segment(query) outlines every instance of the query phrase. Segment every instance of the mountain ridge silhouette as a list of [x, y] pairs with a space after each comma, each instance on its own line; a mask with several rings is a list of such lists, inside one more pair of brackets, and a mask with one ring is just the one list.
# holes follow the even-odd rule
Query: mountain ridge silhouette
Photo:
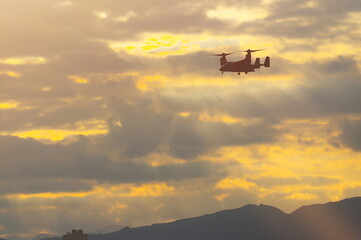
[[[125, 227], [118, 231], [106, 234], [89, 234], [89, 240], [140, 240], [144, 239], [149, 240], [218, 240], [222, 239], [233, 240], [302, 240], [306, 239], [311, 240], [357, 240], [361, 239], [361, 197], [355, 197], [335, 202], [303, 206], [288, 214], [275, 207], [261, 204], [259, 205], [250, 204], [236, 209], [224, 210], [214, 213], [191, 218], [182, 219], [167, 223], [159, 223], [151, 225], [133, 228]], [[46, 238], [42, 240], [60, 240], [60, 238]]]

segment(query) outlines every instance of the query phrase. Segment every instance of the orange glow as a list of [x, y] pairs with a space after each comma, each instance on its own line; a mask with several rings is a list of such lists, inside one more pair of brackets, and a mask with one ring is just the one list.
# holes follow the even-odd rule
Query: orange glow
[[17, 108], [17, 107], [19, 103], [15, 101], [9, 101], [5, 102], [0, 102], [0, 109], [6, 109]]
[[16, 77], [16, 78], [21, 76], [21, 74], [16, 72], [10, 71], [3, 71], [5, 72], [0, 72], [0, 74], [5, 74], [12, 77]]
[[26, 138], [30, 137], [36, 139], [46, 139], [52, 141], [60, 141], [68, 137], [72, 136], [83, 135], [87, 136], [92, 135], [100, 135], [108, 133], [107, 124], [102, 120], [88, 120], [90, 121], [78, 122], [75, 124], [76, 128], [74, 129], [37, 129], [24, 131], [14, 132], [8, 132], [7, 134], [20, 137], [22, 138]]
[[140, 78], [137, 82], [137, 88], [144, 91], [153, 90], [157, 88], [158, 88], [166, 86], [167, 82], [166, 77], [162, 75], [154, 75], [152, 76], [147, 76]]
[[53, 141], [58, 141], [62, 140], [67, 137], [71, 136], [82, 135], [99, 135], [108, 133], [108, 130], [104, 129], [97, 129], [78, 131], [80, 130], [69, 130], [51, 129], [45, 130], [47, 129], [37, 129], [39, 130], [34, 130], [19, 132], [11, 133], [11, 135], [17, 136], [21, 138], [28, 138], [28, 137], [36, 139], [47, 139]]
[[128, 205], [126, 204], [120, 203], [118, 202], [110, 206], [108, 210], [108, 214], [117, 214], [123, 210], [128, 208]]
[[248, 190], [249, 189], [257, 186], [256, 185], [256, 184], [252, 182], [247, 181], [246, 179], [238, 178], [226, 178], [217, 183], [215, 187], [217, 189], [239, 189], [239, 188]]
[[218, 201], [222, 201], [229, 196], [231, 195], [226, 193], [224, 194], [220, 194], [215, 196], [215, 197]]
[[162, 183], [156, 183], [152, 184], [145, 184], [138, 187], [134, 186], [131, 187], [129, 192], [121, 194], [122, 196], [133, 197], [156, 197], [171, 193], [175, 191], [175, 188], [167, 185], [168, 184]]
[[315, 194], [309, 193], [294, 193], [286, 197], [286, 199], [289, 199], [304, 200], [317, 199], [318, 198]]
[[41, 57], [23, 57], [19, 58], [14, 58], [0, 59], [0, 63], [11, 65], [16, 65], [33, 64], [42, 64], [46, 62], [47, 61], [45, 58]]
[[85, 78], [77, 76], [70, 76], [69, 78], [73, 80], [75, 82], [81, 84], [85, 84], [89, 82], [89, 80]]
[[206, 112], [202, 112], [198, 117], [198, 118], [200, 121], [209, 122], [216, 122], [231, 123], [229, 124], [236, 123], [240, 123], [246, 125], [253, 124], [261, 121], [261, 119], [257, 118], [248, 119], [244, 118], [235, 118], [229, 115], [223, 114], [211, 114]]
[[[162, 57], [170, 55], [181, 55], [186, 54], [197, 51], [204, 50], [197, 43], [200, 41], [204, 41], [206, 38], [202, 36], [194, 35], [190, 36], [186, 35], [163, 33], [156, 33], [152, 34], [143, 35], [138, 41], [124, 42], [109, 42], [108, 45], [113, 51], [118, 52], [125, 50], [128, 54], [133, 55], [144, 55], [154, 57]], [[193, 38], [193, 41], [188, 40]]]
[[24, 194], [10, 194], [6, 196], [7, 198], [12, 199], [17, 198], [15, 199], [20, 199], [24, 200], [32, 198], [49, 198], [54, 199], [52, 198], [69, 197], [84, 197], [90, 195], [90, 193], [88, 192], [79, 192], [71, 193], [67, 192], [55, 193], [47, 192], [49, 193], [42, 193]]
[[180, 112], [178, 115], [182, 117], [186, 117], [190, 116], [190, 112]]

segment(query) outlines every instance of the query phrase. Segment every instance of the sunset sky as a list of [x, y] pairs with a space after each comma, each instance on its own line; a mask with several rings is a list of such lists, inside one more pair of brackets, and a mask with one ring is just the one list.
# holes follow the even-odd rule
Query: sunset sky
[[[361, 0], [258, 0], [46, 0], [0, 0], [0, 237], [10, 239], [30, 239], [39, 233], [60, 235], [77, 227], [89, 233], [109, 225], [137, 226], [195, 216], [250, 204], [269, 204], [289, 213], [302, 205], [328, 202], [361, 195]], [[261, 68], [252, 74], [219, 73], [219, 58], [209, 54], [243, 50], [266, 48], [252, 57], [271, 56], [271, 68]], [[242, 59], [244, 54], [238, 53], [228, 57], [229, 61]]]

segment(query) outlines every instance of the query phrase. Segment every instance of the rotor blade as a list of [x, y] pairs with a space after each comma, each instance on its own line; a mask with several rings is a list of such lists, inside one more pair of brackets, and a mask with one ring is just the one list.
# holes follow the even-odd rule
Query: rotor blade
[[235, 51], [237, 52], [227, 53], [225, 54], [228, 55], [234, 54], [239, 52], [241, 51]]
[[266, 49], [259, 49], [253, 50], [249, 49], [241, 52], [255, 52], [264, 50]]
[[239, 52], [239, 51], [236, 52], [228, 53], [215, 54], [211, 54], [209, 55], [216, 56], [226, 56]]
[[250, 50], [253, 52], [255, 52], [264, 50], [266, 49], [259, 49], [255, 50]]

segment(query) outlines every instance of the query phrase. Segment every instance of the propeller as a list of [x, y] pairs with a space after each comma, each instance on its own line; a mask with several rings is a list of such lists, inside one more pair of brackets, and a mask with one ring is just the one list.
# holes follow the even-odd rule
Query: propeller
[[249, 49], [245, 51], [241, 51], [243, 52], [247, 52], [247, 53], [261, 51], [266, 49], [259, 49], [253, 50]]
[[216, 56], [224, 57], [238, 52], [239, 52], [239, 51], [235, 52], [229, 53], [213, 54], [211, 54], [209, 55]]
[[245, 52], [250, 53], [264, 50], [266, 49], [257, 49], [253, 50], [249, 49], [248, 50], [242, 51], [238, 51], [230, 53], [213, 54], [209, 54], [213, 56], [218, 56], [223, 57], [236, 53], [241, 52]]

